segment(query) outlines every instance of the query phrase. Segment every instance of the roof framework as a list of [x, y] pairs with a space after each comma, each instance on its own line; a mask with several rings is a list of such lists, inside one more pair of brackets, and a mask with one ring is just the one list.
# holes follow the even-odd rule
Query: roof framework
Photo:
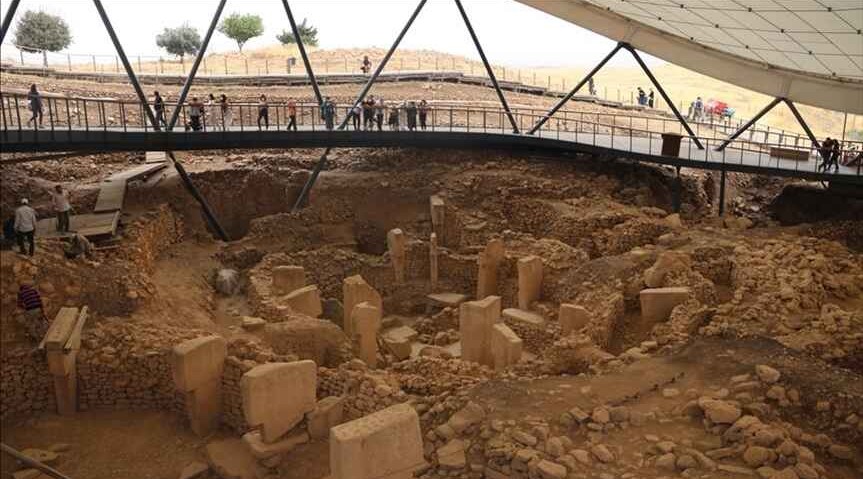
[[615, 40], [628, 43], [647, 53], [708, 76], [772, 96], [839, 111], [863, 115], [863, 3], [859, 0], [516, 0]]

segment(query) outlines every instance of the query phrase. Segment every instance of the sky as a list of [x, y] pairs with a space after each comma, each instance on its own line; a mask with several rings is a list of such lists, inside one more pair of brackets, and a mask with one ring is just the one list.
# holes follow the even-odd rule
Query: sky
[[[511, 0], [464, 0], [463, 4], [490, 62], [517, 67], [534, 67], [591, 66], [601, 60], [614, 46], [614, 42], [592, 32]], [[416, 0], [290, 0], [290, 6], [297, 22], [305, 18], [319, 30], [320, 48], [389, 47], [417, 4]], [[217, 0], [103, 0], [103, 4], [128, 55], [165, 55], [155, 44], [155, 36], [167, 27], [175, 27], [187, 22], [204, 35], [217, 5]], [[480, 59], [453, 0], [429, 0], [399, 47], [409, 49], [428, 49]], [[21, 0], [7, 43], [12, 37], [17, 19], [26, 10], [41, 10], [63, 17], [72, 29], [73, 43], [66, 51], [73, 53], [113, 55], [113, 48], [91, 0]], [[281, 0], [228, 0], [222, 17], [235, 12], [256, 14], [262, 17], [265, 29], [262, 36], [249, 41], [244, 48], [252, 49], [277, 43], [275, 36], [284, 29], [290, 29]], [[236, 44], [216, 31], [207, 52], [236, 51]], [[629, 66], [633, 59], [621, 54], [611, 65]], [[10, 0], [0, 0], [4, 15]], [[660, 61], [647, 57], [653, 65]]]

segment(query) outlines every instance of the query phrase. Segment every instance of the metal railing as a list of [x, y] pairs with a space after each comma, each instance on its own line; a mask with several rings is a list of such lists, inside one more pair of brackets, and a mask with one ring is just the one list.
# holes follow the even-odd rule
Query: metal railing
[[[693, 163], [736, 164], [793, 171], [819, 173], [819, 153], [809, 144], [793, 146], [783, 143], [741, 138], [720, 153], [713, 150], [725, 137], [713, 128], [696, 124], [696, 136], [706, 147], [700, 151], [688, 137], [675, 119], [634, 113], [612, 113], [560, 110], [536, 132], [535, 137], [573, 142], [656, 157], [662, 155], [663, 135], [678, 135], [682, 137], [680, 157]], [[34, 122], [26, 95], [0, 93], [0, 112], [2, 116], [2, 131], [8, 140], [9, 132], [38, 130], [43, 141], [51, 141], [51, 133], [61, 131], [110, 132], [154, 132], [147, 118], [146, 107], [134, 101], [57, 96], [49, 94], [42, 95], [42, 117], [40, 127], [38, 116]], [[454, 132], [512, 134], [512, 128], [503, 109], [446, 102], [431, 102], [423, 119], [418, 108], [411, 122], [405, 102], [385, 101], [383, 109], [376, 108], [369, 122], [365, 111], [361, 109], [358, 117], [347, 124], [346, 131], [397, 131], [414, 130], [421, 133]], [[309, 131], [327, 130], [327, 123], [318, 104], [299, 102], [293, 105], [282, 101], [268, 102], [266, 117], [260, 115], [261, 105], [253, 102], [232, 102], [225, 110], [217, 103], [204, 105], [198, 119], [200, 131], [193, 130], [192, 110], [188, 103], [181, 107], [177, 129], [167, 134], [204, 135], [229, 132], [287, 131], [294, 110], [296, 130]], [[838, 171], [824, 174], [861, 175], [859, 152], [863, 149], [863, 142], [845, 142], [842, 146]], [[521, 131], [525, 131], [547, 114], [542, 110], [516, 107], [511, 110]], [[775, 157], [776, 147], [796, 152], [802, 156], [799, 161]], [[349, 112], [350, 106], [336, 106], [332, 124], [337, 125]], [[169, 118], [173, 106], [166, 100], [163, 118]]]

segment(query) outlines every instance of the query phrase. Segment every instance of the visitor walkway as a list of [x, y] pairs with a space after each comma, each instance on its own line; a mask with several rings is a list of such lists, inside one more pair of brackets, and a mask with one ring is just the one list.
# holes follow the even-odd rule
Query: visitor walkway
[[[385, 112], [382, 131], [364, 129], [361, 120], [356, 131], [351, 120], [345, 130], [328, 130], [322, 122], [317, 105], [297, 105], [297, 131], [287, 131], [288, 107], [283, 103], [269, 103], [269, 128], [257, 126], [258, 106], [250, 103], [231, 104], [231, 119], [223, 117], [215, 106], [202, 120], [205, 132], [179, 128], [170, 132], [154, 130], [147, 126], [145, 110], [136, 102], [115, 100], [47, 97], [42, 130], [26, 125], [29, 114], [24, 97], [4, 94], [0, 107], [3, 127], [0, 133], [3, 152], [44, 152], [165, 151], [266, 148], [393, 147], [521, 150], [592, 154], [610, 158], [622, 158], [679, 167], [773, 175], [813, 180], [863, 184], [861, 165], [853, 162], [853, 155], [863, 147], [860, 143], [846, 142], [839, 168], [828, 172], [818, 169], [820, 159], [814, 148], [797, 138], [770, 142], [767, 135], [745, 135], [720, 152], [716, 149], [725, 138], [721, 129], [697, 125], [693, 139], [687, 135], [676, 120], [640, 112], [610, 113], [559, 110], [534, 134], [514, 133], [502, 109], [439, 103], [431, 105], [427, 118], [427, 129], [406, 130], [407, 116], [404, 107], [398, 110], [398, 130], [386, 124], [392, 115], [389, 109]], [[521, 132], [529, 130], [545, 114], [532, 110], [515, 108], [512, 112]], [[335, 120], [337, 125], [348, 112], [344, 106], [338, 109]], [[188, 124], [188, 105], [181, 110], [180, 124]], [[705, 148], [698, 148], [695, 137]]]

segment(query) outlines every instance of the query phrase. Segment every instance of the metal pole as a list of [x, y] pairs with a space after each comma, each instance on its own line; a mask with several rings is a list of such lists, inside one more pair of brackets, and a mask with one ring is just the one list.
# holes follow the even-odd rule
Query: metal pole
[[213, 227], [220, 238], [224, 241], [229, 241], [229, 237], [216, 218], [210, 207], [197, 188], [191, 180], [182, 164], [176, 159], [173, 152], [169, 151], [167, 153], [187, 189], [190, 193], [198, 202], [201, 206], [204, 213], [209, 223]]
[[[352, 117], [354, 108], [360, 104], [392, 56], [394, 52], [418, 15], [428, 0], [420, 0], [415, 10], [399, 34], [387, 53], [383, 58], [374, 72], [365, 85], [352, 106], [337, 129], [343, 130]], [[327, 156], [332, 147], [328, 147], [317, 163], [310, 177], [305, 184], [293, 207], [292, 211], [295, 212], [299, 210], [317, 179], [326, 162]]]
[[310, 80], [317, 100], [319, 105], [323, 103], [323, 98], [320, 92], [313, 70], [298, 29], [287, 0], [282, 0], [285, 9], [291, 26], [294, 37], [297, 43], [298, 49], [301, 55], [305, 68]]
[[820, 144], [817, 138], [811, 130], [806, 122], [796, 107], [791, 101], [786, 98], [783, 98], [782, 101], [784, 101], [791, 111], [812, 142], [816, 149], [820, 149]]
[[204, 56], [210, 40], [217, 25], [227, 0], [220, 0], [208, 30], [204, 38], [200, 48], [197, 54], [178, 98], [176, 106], [173, 112], [169, 123], [167, 129], [169, 131], [173, 130], [177, 122], [183, 105], [196, 75], [197, 71]]
[[719, 208], [718, 212], [720, 217], [724, 215], [725, 203], [726, 178], [726, 172], [723, 168], [721, 171], [720, 181], [719, 202]]
[[4, 443], [0, 443], [0, 449], [22, 463], [56, 479], [71, 479], [71, 478], [52, 468], [23, 454]]
[[747, 130], [759, 120], [763, 116], [774, 108], [778, 103], [782, 101], [782, 98], [775, 98], [765, 107], [752, 118], [740, 127], [723, 141], [714, 151], [722, 151], [739, 136]]
[[20, 0], [12, 0], [5, 16], [0, 27], [0, 44], [4, 40], [7, 33], [11, 24], [12, 19], [18, 7]]
[[545, 122], [569, 101], [577, 92], [586, 83], [622, 48], [622, 44], [618, 43], [616, 47], [598, 64], [564, 97], [543, 117], [538, 120], [528, 133], [532, 135], [543, 126]]
[[672, 101], [637, 52], [631, 45], [624, 43], [623, 48], [627, 49], [633, 56], [639, 65], [657, 89], [662, 97], [689, 135], [692, 141], [702, 151], [704, 147]]
[[518, 125], [501, 90], [491, 66], [488, 61], [479, 41], [460, 0], [454, 0], [475, 45], [497, 94], [502, 105], [515, 133], [520, 133]]

